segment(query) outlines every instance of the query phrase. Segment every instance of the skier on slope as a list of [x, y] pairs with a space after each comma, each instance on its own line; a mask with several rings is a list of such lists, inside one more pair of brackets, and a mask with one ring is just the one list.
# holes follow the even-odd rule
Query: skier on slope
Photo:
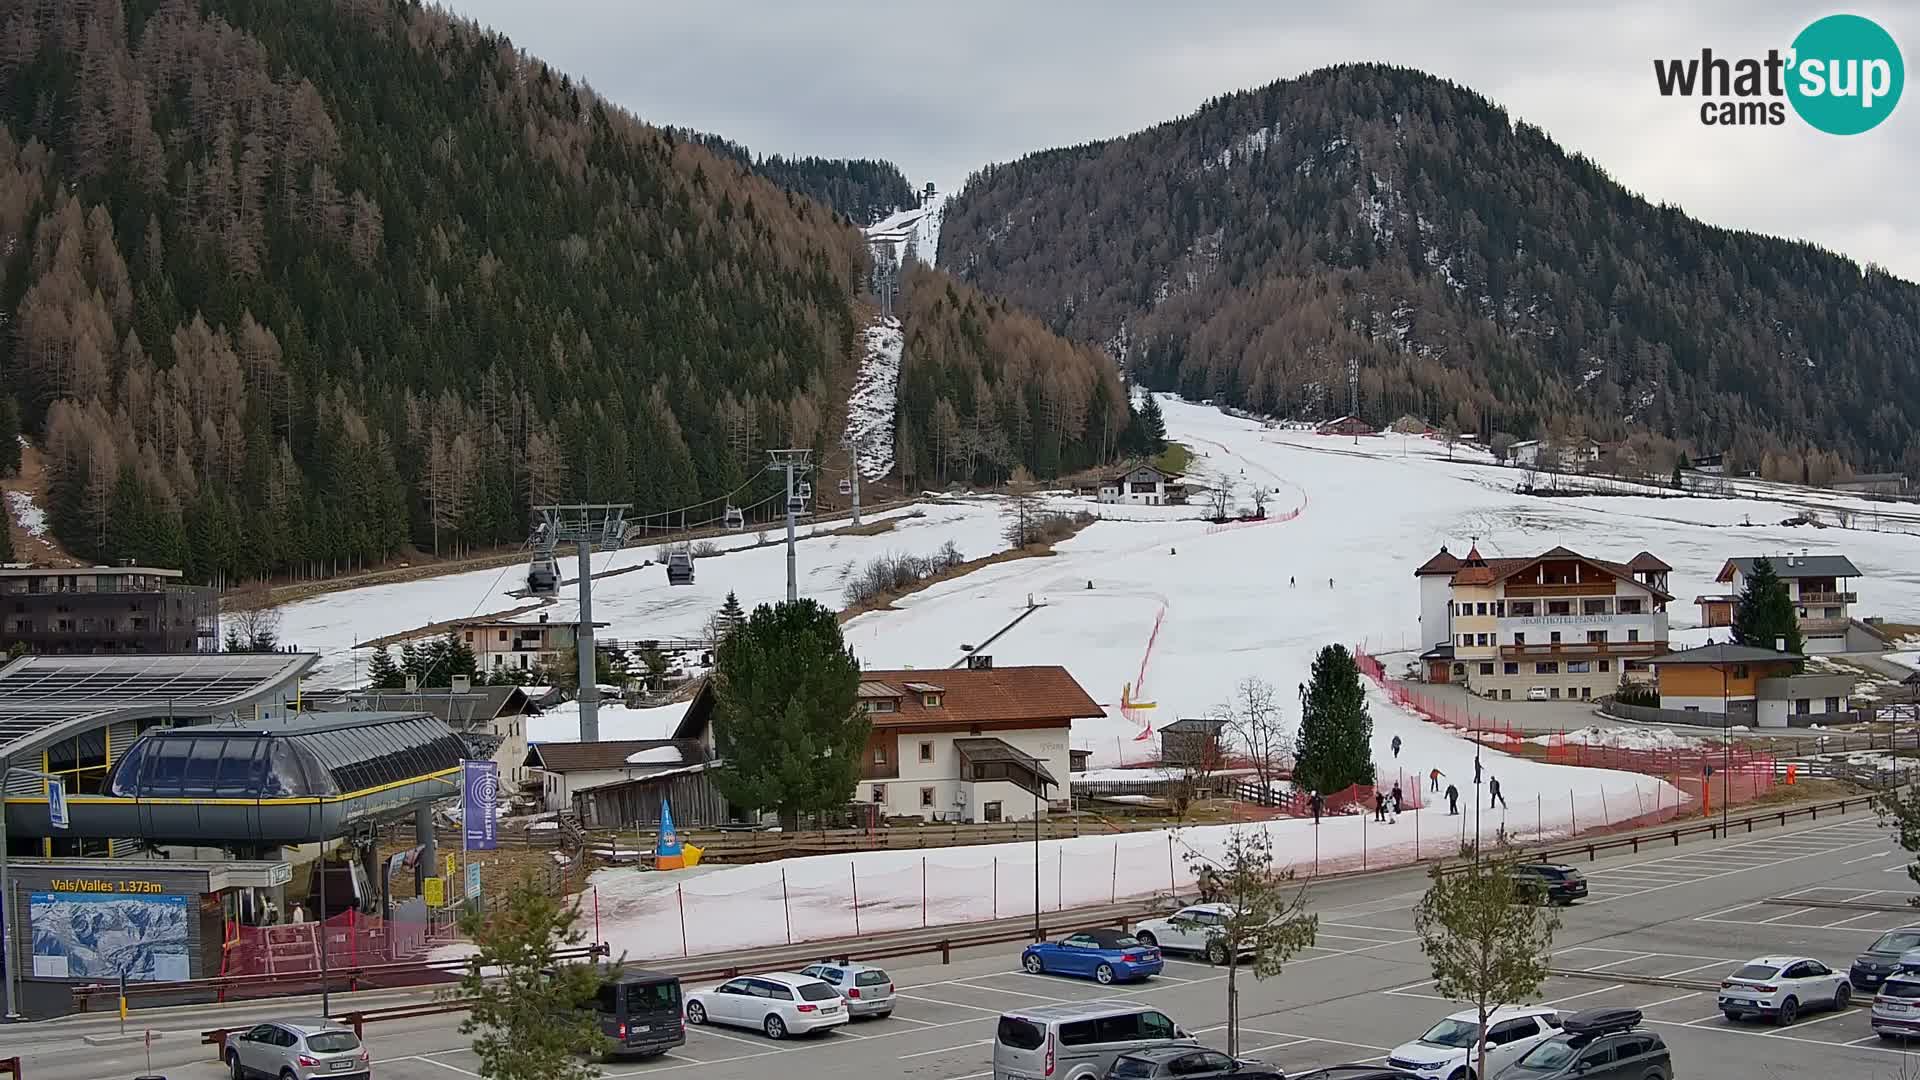
[[1391, 749], [1393, 757], [1397, 759], [1400, 753], [1402, 746], [1402, 740], [1400, 736], [1396, 735], [1391, 739]]
[[1430, 770], [1429, 778], [1430, 780], [1430, 792], [1439, 792], [1440, 788], [1440, 780], [1444, 773], [1436, 767]]
[[1458, 816], [1458, 805], [1459, 791], [1456, 785], [1449, 784], [1445, 792], [1449, 805], [1449, 816]]

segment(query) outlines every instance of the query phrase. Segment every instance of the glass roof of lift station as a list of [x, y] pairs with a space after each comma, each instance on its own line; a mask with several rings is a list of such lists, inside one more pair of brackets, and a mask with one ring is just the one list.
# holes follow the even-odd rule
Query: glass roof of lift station
[[221, 723], [147, 732], [116, 764], [107, 784], [111, 795], [130, 798], [253, 799], [345, 796], [423, 780], [458, 768], [466, 755], [464, 742], [439, 719], [423, 713], [302, 713], [285, 719], [230, 725]]

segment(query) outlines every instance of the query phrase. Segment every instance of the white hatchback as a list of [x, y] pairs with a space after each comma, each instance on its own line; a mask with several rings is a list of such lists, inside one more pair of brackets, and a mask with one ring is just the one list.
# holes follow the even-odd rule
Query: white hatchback
[[[1423, 1080], [1475, 1080], [1481, 1031], [1477, 1010], [1463, 1010], [1440, 1021], [1418, 1039], [1395, 1048], [1387, 1060], [1387, 1065], [1409, 1072]], [[1497, 1008], [1489, 1017], [1485, 1032], [1487, 1076], [1495, 1077], [1535, 1046], [1560, 1033], [1562, 1021], [1558, 1010], [1542, 1006]]]
[[790, 972], [778, 972], [734, 979], [712, 990], [686, 994], [685, 1017], [689, 1024], [702, 1025], [708, 1022], [760, 1029], [771, 1039], [781, 1039], [790, 1034], [804, 1034], [846, 1024], [850, 1018], [844, 1000], [832, 986], [816, 977]]
[[1834, 971], [1817, 959], [1797, 956], [1767, 956], [1754, 959], [1723, 980], [1717, 998], [1718, 1005], [1729, 1020], [1740, 1020], [1750, 1016], [1772, 1019], [1781, 1024], [1791, 1024], [1802, 1012], [1820, 1009], [1845, 1009], [1851, 1001], [1851, 986], [1846, 973]]

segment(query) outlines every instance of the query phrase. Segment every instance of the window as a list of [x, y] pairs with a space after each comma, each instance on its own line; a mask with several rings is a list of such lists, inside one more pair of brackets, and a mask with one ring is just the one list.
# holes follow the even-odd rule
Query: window
[[997, 823], [1002, 821], [1002, 803], [998, 801], [991, 801], [983, 804], [983, 821], [990, 823]]
[[1472, 635], [1464, 633], [1460, 635], [1460, 645], [1463, 647], [1471, 647], [1472, 643]]
[[1836, 713], [1841, 711], [1841, 699], [1838, 697], [1828, 697], [1824, 699], [1825, 711], [1829, 713]]
[[1549, 689], [1549, 697], [1553, 700], [1558, 700], [1561, 696], [1560, 687], [1553, 687]]
[[1489, 643], [1489, 635], [1484, 633], [1476, 634], [1476, 646], [1486, 647]]
[[1519, 664], [1516, 662], [1507, 662], [1503, 664], [1503, 674], [1508, 675], [1517, 675], [1520, 673]]
[[923, 706], [927, 708], [939, 708], [942, 703], [942, 695], [937, 693], [930, 693], [923, 696]]
[[1512, 606], [1512, 614], [1516, 617], [1533, 617], [1536, 613], [1536, 604], [1532, 601], [1513, 601]]
[[1611, 669], [1611, 660], [1601, 659], [1598, 663], [1598, 671], [1602, 673], [1608, 673]]
[[930, 786], [924, 786], [920, 788], [920, 806], [923, 808], [932, 808], [935, 804], [935, 788]]
[[1811, 711], [1811, 699], [1802, 698], [1794, 701], [1795, 711], [1795, 715], [1808, 715]]
[[1701, 711], [1699, 706], [1695, 705], [1688, 705], [1684, 707], [1683, 711], [1692, 712], [1697, 712]]
[[872, 786], [872, 801], [877, 804], [883, 804], [886, 800], [886, 786], [883, 784], [876, 784]]
[[1505, 618], [1507, 613], [1505, 601], [1496, 601], [1494, 604], [1494, 612], [1497, 617]]
[[1638, 642], [1640, 639], [1640, 631], [1636, 628], [1631, 628], [1627, 630], [1627, 642]]
[[1572, 614], [1572, 606], [1570, 601], [1560, 600], [1548, 601], [1547, 610], [1548, 615], [1562, 616]]
[[1607, 631], [1603, 629], [1595, 630], [1587, 630], [1586, 640], [1590, 643], [1605, 643], [1608, 639], [1608, 635]]
[[1733, 677], [1737, 679], [1743, 679], [1749, 677], [1750, 670], [1748, 665], [1744, 664], [1736, 664], [1733, 669]]
[[873, 762], [877, 765], [885, 765], [887, 762], [887, 753], [884, 744], [875, 744], [873, 748]]
[[1823, 609], [1823, 618], [1830, 619], [1836, 619], [1841, 617], [1841, 609], [1837, 607], [1827, 607]]
[[497, 641], [501, 643], [506, 643], [509, 639], [509, 631], [505, 629], [502, 629], [497, 632]]
[[891, 713], [896, 711], [894, 699], [888, 698], [877, 698], [866, 701], [866, 710], [871, 713]]
[[1587, 599], [1582, 602], [1582, 615], [1605, 615], [1609, 613], [1607, 609], [1607, 601], [1603, 599]]
[[1587, 1047], [1580, 1055], [1576, 1069], [1582, 1071], [1594, 1071], [1614, 1061], [1616, 1041], [1603, 1039]]
[[1479, 673], [1482, 675], [1493, 675], [1495, 666], [1492, 662], [1484, 662], [1479, 665]]
[[934, 744], [930, 741], [922, 741], [918, 744], [919, 760], [922, 762], [932, 762], [934, 759]]
[[1033, 1022], [1015, 1017], [1003, 1016], [999, 1022], [996, 1036], [998, 1043], [1020, 1050], [1038, 1050], [1045, 1042], [1045, 1034], [1042, 1028]]
[[1515, 632], [1513, 636], [1513, 644], [1518, 646], [1526, 644], [1526, 636], [1524, 632]]
[[1559, 666], [1558, 662], [1535, 662], [1535, 674], [1559, 674]]
[[1500, 700], [1511, 700], [1511, 689], [1502, 689], [1500, 693]]
[[1540, 1034], [1539, 1024], [1534, 1018], [1525, 1017], [1492, 1025], [1488, 1032], [1487, 1041], [1489, 1045], [1496, 1046], [1504, 1045]]
[[1591, 700], [1591, 687], [1580, 687], [1580, 696], [1582, 700]]
[[1484, 602], [1480, 602], [1476, 604], [1476, 615], [1484, 616], [1488, 614], [1488, 604]]
[[1590, 672], [1592, 666], [1590, 661], [1568, 661], [1566, 668], [1568, 674], [1586, 674]]
[[1617, 612], [1623, 615], [1637, 615], [1642, 613], [1642, 599], [1635, 597], [1621, 598], [1617, 601]]
[[464, 641], [470, 644], [474, 641], [474, 632], [470, 630], [464, 632]]
[[1560, 631], [1551, 631], [1549, 637], [1550, 643], [1555, 644], [1561, 643], [1562, 635]]

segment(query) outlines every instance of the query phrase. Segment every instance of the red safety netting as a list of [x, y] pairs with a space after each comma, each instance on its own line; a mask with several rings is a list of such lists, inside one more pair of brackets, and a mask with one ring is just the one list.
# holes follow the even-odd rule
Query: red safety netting
[[329, 919], [325, 924], [310, 922], [251, 927], [229, 921], [225, 926], [221, 975], [277, 975], [319, 972], [323, 942], [328, 968], [346, 968], [417, 960], [425, 954], [427, 945], [427, 922], [366, 916], [350, 909]]

